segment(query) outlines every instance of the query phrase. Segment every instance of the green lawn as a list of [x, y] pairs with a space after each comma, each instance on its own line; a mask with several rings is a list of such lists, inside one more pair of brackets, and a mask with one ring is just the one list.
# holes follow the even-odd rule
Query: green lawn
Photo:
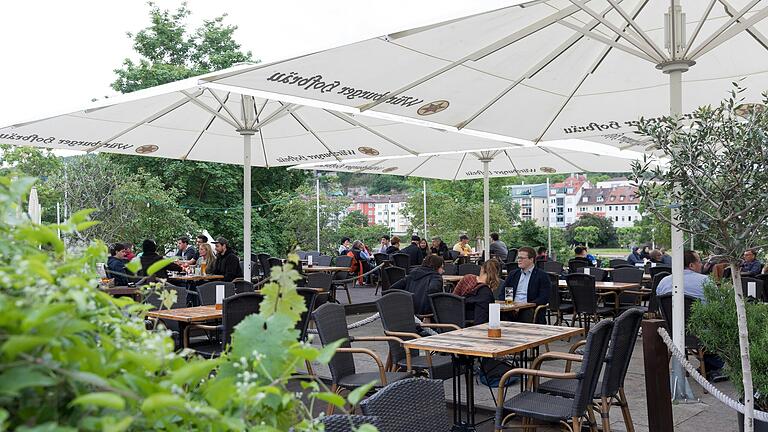
[[630, 250], [622, 248], [590, 248], [589, 252], [594, 255], [598, 255], [602, 257], [612, 256], [613, 257], [625, 257], [629, 254]]

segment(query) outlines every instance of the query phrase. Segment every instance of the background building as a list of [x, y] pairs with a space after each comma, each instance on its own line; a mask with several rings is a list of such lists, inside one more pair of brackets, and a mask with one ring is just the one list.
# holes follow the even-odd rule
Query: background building
[[404, 208], [407, 200], [407, 196], [403, 194], [395, 194], [393, 195], [373, 195], [355, 196], [351, 197], [353, 201], [352, 205], [347, 209], [348, 212], [355, 211], [359, 211], [368, 218], [369, 225], [377, 224], [389, 227], [393, 234], [406, 234], [411, 225], [410, 218], [405, 213]]

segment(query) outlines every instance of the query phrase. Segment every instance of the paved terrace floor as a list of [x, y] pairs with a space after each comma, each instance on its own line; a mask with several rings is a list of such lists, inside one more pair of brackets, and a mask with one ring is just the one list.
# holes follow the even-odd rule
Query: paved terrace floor
[[[726, 407], [709, 394], [704, 394], [702, 390], [694, 381], [690, 380], [699, 403], [679, 404], [673, 405], [675, 432], [704, 432], [708, 431], [727, 432], [739, 430], [735, 412]], [[625, 384], [625, 388], [635, 429], [639, 432], [649, 432], [643, 364], [642, 342], [638, 341], [634, 350]], [[347, 322], [352, 323], [370, 316], [373, 312], [355, 313], [360, 311], [358, 304], [375, 301], [374, 289], [365, 287], [350, 290], [355, 307], [348, 308]], [[478, 421], [492, 416], [491, 410], [496, 409], [488, 387], [476, 382], [475, 389], [476, 404], [479, 410]], [[351, 336], [383, 335], [383, 330], [379, 320], [370, 324], [350, 331]], [[385, 362], [388, 349], [385, 342], [358, 342], [353, 345], [372, 349]], [[626, 431], [620, 410], [615, 406], [611, 411], [611, 431]], [[376, 365], [369, 357], [360, 355], [354, 357], [359, 371], [376, 371]], [[735, 391], [730, 381], [716, 384], [719, 389], [730, 395], [734, 395]], [[328, 368], [321, 365], [314, 365], [316, 373], [322, 378], [330, 378]], [[570, 344], [565, 342], [550, 344], [552, 351], [567, 351]], [[451, 380], [445, 380], [446, 401], [450, 402], [452, 397]], [[479, 426], [478, 431], [493, 431], [493, 424], [492, 420]], [[562, 371], [563, 362], [551, 362], [547, 368]], [[508, 397], [519, 392], [519, 384], [508, 387]], [[339, 292], [342, 304], [346, 304], [346, 294]], [[539, 431], [559, 431], [557, 427], [539, 429]], [[319, 346], [319, 340], [312, 341]]]

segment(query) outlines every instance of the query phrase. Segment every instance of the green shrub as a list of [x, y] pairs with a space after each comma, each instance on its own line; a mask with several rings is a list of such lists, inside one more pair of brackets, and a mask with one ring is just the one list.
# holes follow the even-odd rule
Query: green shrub
[[[277, 281], [264, 287], [265, 298], [260, 314], [247, 317], [235, 330], [231, 351], [216, 360], [206, 360], [183, 353], [175, 353], [167, 331], [148, 332], [144, 327], [143, 314], [149, 307], [123, 298], [113, 298], [97, 289], [95, 264], [106, 256], [106, 246], [98, 241], [78, 251], [67, 251], [57, 236], [55, 226], [30, 224], [19, 208], [34, 180], [0, 177], [0, 322], [0, 430], [49, 431], [136, 431], [159, 430], [177, 431], [262, 430], [319, 430], [311, 421], [312, 411], [287, 384], [305, 360], [329, 361], [336, 347], [318, 350], [297, 341], [298, 333], [294, 328], [305, 303], [295, 290], [295, 269], [272, 269]], [[336, 395], [321, 391], [322, 384], [314, 381], [302, 382], [312, 404], [317, 398], [343, 406], [344, 400]], [[79, 212], [60, 227], [65, 232], [82, 231], [96, 223], [88, 220], [88, 211]], [[349, 395], [349, 402], [357, 402], [367, 389]]]
[[[713, 283], [707, 284], [704, 290], [706, 302], [697, 302], [693, 305], [689, 325], [690, 331], [698, 337], [709, 352], [718, 354], [726, 363], [725, 371], [736, 388], [739, 394], [743, 394], [743, 390], [735, 299], [733, 293], [731, 284], [726, 282], [720, 287]], [[755, 408], [768, 412], [768, 331], [768, 304], [746, 302], [746, 312], [749, 337], [752, 375], [755, 394]]]

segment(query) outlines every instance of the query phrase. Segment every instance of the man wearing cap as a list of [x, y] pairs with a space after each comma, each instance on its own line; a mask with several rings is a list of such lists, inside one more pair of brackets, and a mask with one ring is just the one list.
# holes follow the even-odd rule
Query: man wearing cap
[[409, 255], [409, 265], [413, 266], [417, 266], [421, 265], [424, 259], [423, 253], [419, 247], [420, 237], [417, 235], [413, 235], [411, 238], [411, 244], [405, 248], [401, 249], [399, 253], [403, 253]]
[[461, 235], [459, 242], [454, 245], [453, 250], [460, 253], [463, 256], [469, 256], [471, 252], [471, 248], [468, 244], [470, 238], [466, 235]]
[[237, 278], [243, 278], [243, 271], [240, 265], [239, 259], [232, 249], [229, 248], [227, 239], [223, 237], [218, 237], [214, 243], [217, 256], [212, 273], [212, 274], [224, 276], [223, 281], [230, 282]]

